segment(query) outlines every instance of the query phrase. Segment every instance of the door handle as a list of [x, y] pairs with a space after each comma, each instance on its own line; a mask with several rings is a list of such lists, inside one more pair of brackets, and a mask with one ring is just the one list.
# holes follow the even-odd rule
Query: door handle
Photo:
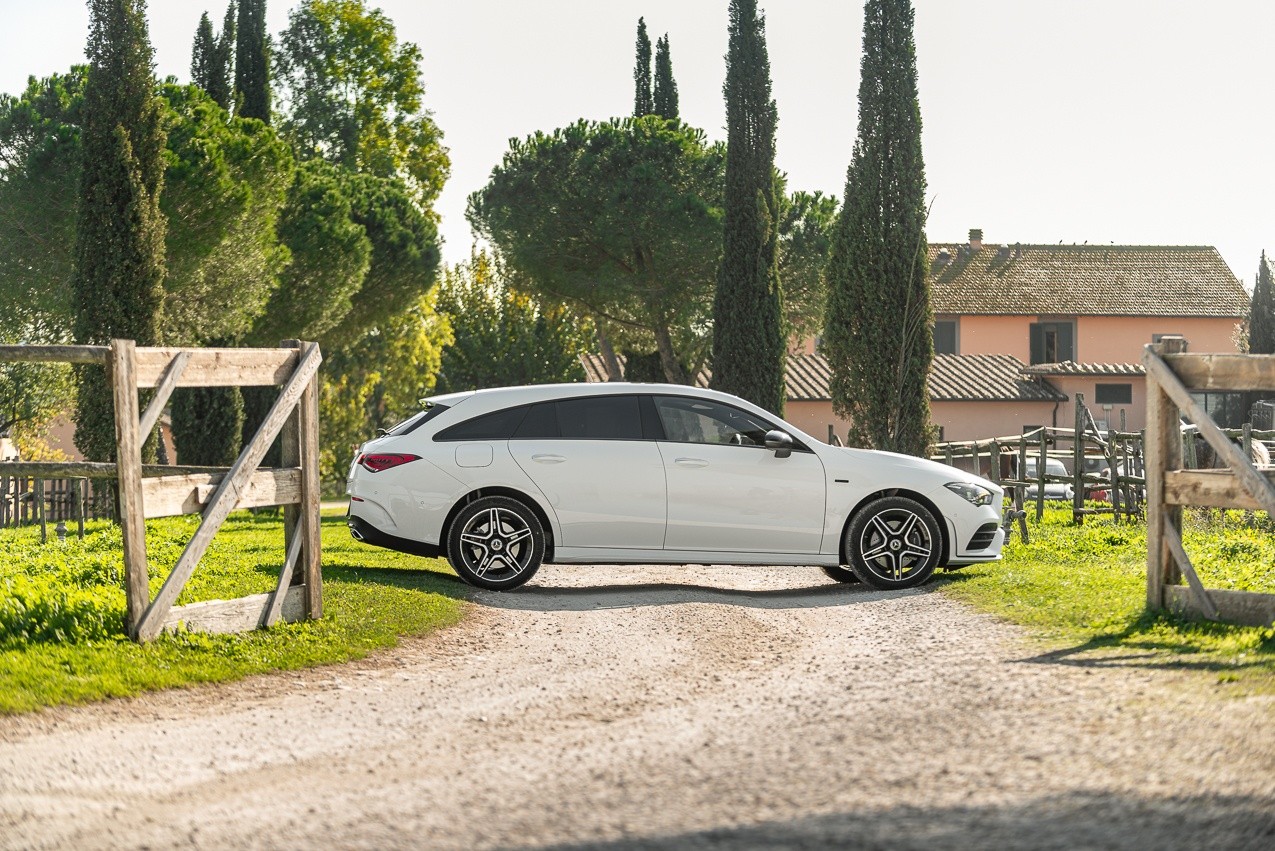
[[675, 463], [683, 466], [692, 467], [702, 467], [707, 466], [709, 462], [704, 459], [685, 457], [680, 457], [675, 459]]
[[531, 459], [536, 462], [544, 464], [554, 464], [561, 463], [567, 460], [564, 456], [553, 454], [536, 454], [531, 456]]

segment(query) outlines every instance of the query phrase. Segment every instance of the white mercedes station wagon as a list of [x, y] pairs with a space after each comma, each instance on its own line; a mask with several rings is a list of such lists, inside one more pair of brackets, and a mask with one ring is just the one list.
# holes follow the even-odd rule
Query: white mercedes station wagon
[[354, 537], [367, 543], [426, 556], [445, 555], [461, 578], [482, 589], [509, 590], [529, 581], [542, 563], [626, 563], [814, 565], [841, 582], [861, 581], [884, 590], [921, 585], [936, 569], [999, 560], [1004, 534], [999, 524], [1003, 493], [994, 483], [950, 467], [907, 455], [827, 446], [745, 400], [719, 392], [677, 385], [600, 383], [514, 387], [444, 395], [427, 400], [424, 410], [361, 447], [350, 470], [348, 525]]

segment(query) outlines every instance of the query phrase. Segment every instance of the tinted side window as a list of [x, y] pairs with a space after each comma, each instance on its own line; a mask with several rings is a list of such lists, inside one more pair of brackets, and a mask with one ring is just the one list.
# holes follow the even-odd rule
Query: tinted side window
[[551, 439], [561, 437], [557, 411], [557, 402], [545, 402], [532, 405], [522, 422], [513, 436], [517, 439]]
[[528, 406], [520, 406], [478, 416], [443, 430], [433, 440], [438, 441], [485, 440], [508, 439], [514, 434], [528, 410]]
[[560, 401], [556, 403], [560, 432], [562, 438], [641, 440], [643, 436], [638, 396], [609, 396], [605, 397], [587, 397]]
[[665, 397], [655, 397], [655, 403], [668, 440], [675, 442], [764, 446], [765, 435], [773, 426], [760, 418], [735, 408], [712, 401], [688, 397]]

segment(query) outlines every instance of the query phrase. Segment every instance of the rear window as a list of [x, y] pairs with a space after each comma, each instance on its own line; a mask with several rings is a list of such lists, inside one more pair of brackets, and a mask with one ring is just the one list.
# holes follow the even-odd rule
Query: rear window
[[430, 405], [420, 412], [390, 428], [385, 434], [392, 436], [398, 436], [410, 433], [448, 409], [448, 406], [440, 405]]
[[527, 413], [529, 406], [524, 405], [478, 416], [445, 429], [434, 437], [434, 441], [495, 440], [508, 439], [512, 437]]

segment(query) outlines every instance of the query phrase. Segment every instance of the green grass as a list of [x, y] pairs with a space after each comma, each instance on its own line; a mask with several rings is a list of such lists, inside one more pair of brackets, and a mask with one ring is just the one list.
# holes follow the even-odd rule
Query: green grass
[[[1106, 663], [1120, 656], [1120, 664], [1203, 670], [1220, 683], [1236, 684], [1242, 692], [1275, 692], [1275, 629], [1231, 625], [1145, 611], [1146, 544], [1145, 525], [1113, 523], [1109, 517], [1089, 517], [1083, 526], [1072, 525], [1070, 507], [1049, 507], [1039, 524], [1029, 511], [1029, 544], [1023, 544], [1016, 533], [1005, 549], [1003, 561], [946, 574], [939, 582], [943, 592], [1010, 621], [1027, 627], [1053, 647], [1048, 658], [1079, 663]], [[1188, 512], [1184, 524], [1184, 544], [1206, 587], [1275, 593], [1275, 529], [1264, 515], [1255, 521], [1240, 512]]]
[[[105, 523], [90, 524], [86, 539], [41, 545], [36, 529], [0, 530], [0, 713], [22, 712], [45, 706], [132, 695], [147, 690], [236, 679], [261, 672], [292, 669], [359, 658], [376, 649], [395, 645], [401, 636], [422, 634], [458, 621], [462, 613], [463, 587], [443, 562], [377, 549], [351, 540], [341, 517], [323, 518], [324, 617], [318, 621], [284, 625], [234, 636], [195, 634], [168, 635], [144, 646], [128, 641], [123, 634], [123, 570], [119, 530]], [[284, 558], [282, 523], [277, 517], [240, 512], [229, 518], [178, 600], [178, 604], [272, 591]], [[152, 596], [159, 589], [198, 523], [196, 517], [179, 517], [147, 522]]]

